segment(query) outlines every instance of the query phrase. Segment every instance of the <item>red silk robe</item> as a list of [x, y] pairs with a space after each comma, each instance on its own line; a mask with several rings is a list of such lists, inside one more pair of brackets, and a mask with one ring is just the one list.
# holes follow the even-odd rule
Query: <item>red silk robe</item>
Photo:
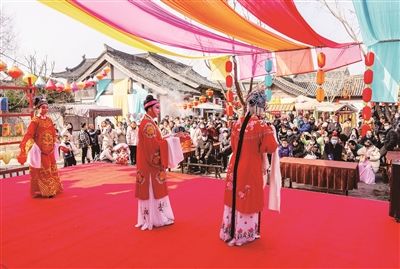
[[[256, 116], [252, 116], [247, 125], [243, 139], [242, 149], [238, 166], [236, 186], [236, 210], [242, 213], [250, 214], [262, 211], [264, 205], [263, 192], [263, 153], [273, 153], [278, 145], [274, 137], [272, 128], [264, 122], [259, 120]], [[232, 207], [233, 173], [240, 131], [244, 117], [232, 125], [231, 145], [233, 152], [228, 169], [226, 179], [226, 184], [224, 200], [225, 205]]]
[[150, 116], [146, 114], [140, 124], [138, 134], [137, 157], [136, 191], [136, 197], [141, 200], [145, 200], [149, 199], [149, 183], [151, 177], [152, 183], [152, 187], [155, 199], [160, 199], [168, 195], [166, 180], [166, 174], [165, 169], [168, 163], [168, 146], [166, 141], [162, 139], [161, 133], [158, 127]]
[[41, 168], [30, 167], [31, 183], [31, 193], [34, 194], [39, 193], [43, 196], [53, 196], [62, 191], [62, 187], [58, 173], [58, 170], [54, 154], [54, 148], [57, 138], [54, 126], [52, 121], [48, 116], [44, 119], [37, 117], [33, 117], [25, 135], [20, 145], [22, 155], [26, 154], [26, 144], [32, 139], [38, 146], [41, 152]]

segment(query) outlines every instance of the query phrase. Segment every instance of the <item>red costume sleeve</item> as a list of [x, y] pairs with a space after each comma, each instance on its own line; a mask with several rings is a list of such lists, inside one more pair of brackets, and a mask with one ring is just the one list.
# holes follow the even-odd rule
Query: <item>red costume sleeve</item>
[[161, 163], [164, 168], [168, 167], [168, 161], [169, 163], [168, 154], [168, 144], [166, 140], [162, 139], [160, 142], [160, 149]]
[[260, 130], [262, 138], [260, 149], [261, 152], [264, 153], [273, 153], [276, 149], [278, 146], [278, 144], [273, 134], [273, 131], [271, 127], [266, 124], [262, 123], [260, 127], [261, 127]]
[[21, 153], [24, 153], [25, 155], [25, 149], [26, 143], [27, 143], [29, 139], [34, 139], [36, 133], [37, 127], [38, 122], [36, 117], [34, 117], [31, 121], [27, 129], [27, 131], [24, 136], [20, 144]]

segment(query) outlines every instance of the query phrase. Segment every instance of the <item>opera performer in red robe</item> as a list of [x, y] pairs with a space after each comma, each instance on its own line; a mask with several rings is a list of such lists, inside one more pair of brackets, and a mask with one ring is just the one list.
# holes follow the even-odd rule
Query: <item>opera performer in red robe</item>
[[[235, 245], [239, 246], [243, 244], [254, 240], [260, 238], [260, 218], [264, 205], [264, 186], [266, 185], [269, 168], [271, 171], [269, 178], [269, 209], [279, 211], [280, 205], [280, 197], [281, 179], [279, 163], [278, 144], [273, 126], [258, 117], [265, 111], [266, 99], [265, 95], [263, 91], [252, 91], [247, 98], [247, 112], [246, 116], [233, 123], [231, 131], [231, 144], [233, 152], [228, 168], [225, 185], [224, 208], [222, 225], [220, 229], [220, 238], [226, 242], [231, 246]], [[272, 166], [269, 166], [268, 161], [267, 154], [272, 154]]]
[[157, 125], [153, 119], [159, 115], [160, 111], [160, 107], [159, 103], [152, 95], [148, 95], [144, 102], [144, 106], [146, 113], [142, 119], [139, 127], [137, 151], [136, 196], [138, 200], [138, 221], [135, 227], [141, 227], [142, 230], [150, 230], [154, 227], [160, 227], [166, 225], [174, 224], [174, 217], [168, 194], [166, 180], [166, 174], [165, 170], [168, 165], [168, 145], [166, 140], [162, 139], [161, 133]]
[[56, 132], [52, 120], [47, 116], [48, 108], [48, 104], [44, 96], [37, 96], [34, 101], [34, 105], [36, 110], [36, 114], [31, 121], [20, 145], [20, 153], [17, 159], [22, 164], [28, 161], [31, 178], [31, 193], [33, 197], [44, 197], [51, 198], [62, 191], [62, 185], [60, 181], [56, 160], [58, 157], [58, 145]]

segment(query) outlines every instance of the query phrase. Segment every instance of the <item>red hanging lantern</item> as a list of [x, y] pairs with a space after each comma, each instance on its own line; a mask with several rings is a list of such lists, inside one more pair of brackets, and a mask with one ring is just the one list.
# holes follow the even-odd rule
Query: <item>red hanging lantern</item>
[[206, 96], [202, 95], [203, 96], [200, 96], [199, 100], [201, 103], [205, 103], [207, 99]]
[[49, 79], [46, 84], [45, 89], [48, 90], [56, 90], [57, 87], [56, 86], [52, 80], [53, 79]]
[[372, 112], [371, 107], [367, 106], [365, 106], [362, 110], [362, 115], [364, 120], [369, 120], [371, 118], [372, 114]]
[[361, 128], [361, 136], [365, 136], [367, 132], [371, 130], [371, 127], [367, 124], [363, 124]]
[[57, 93], [58, 92], [62, 92], [64, 89], [64, 84], [60, 82], [59, 82], [55, 84], [56, 88]]
[[14, 66], [9, 69], [8, 68], [7, 74], [14, 79], [16, 79], [23, 75], [23, 71], [16, 66]]
[[194, 102], [193, 100], [193, 105], [194, 107], [198, 106], [199, 102], [200, 101], [195, 100]]
[[233, 66], [232, 62], [231, 61], [227, 61], [225, 67], [225, 71], [228, 73], [232, 72]]
[[319, 54], [318, 52], [317, 59], [317, 60], [319, 68], [323, 68], [325, 66], [326, 60], [326, 55], [324, 53], [320, 52]]
[[373, 65], [374, 63], [374, 56], [375, 56], [373, 52], [371, 51], [369, 52], [365, 55], [365, 65], [369, 67]]
[[233, 79], [231, 75], [227, 75], [229, 76], [226, 76], [226, 86], [227, 88], [231, 88], [233, 84]]
[[233, 93], [233, 92], [229, 87], [226, 93], [226, 101], [230, 103], [232, 103], [234, 98]]
[[7, 67], [7, 64], [4, 62], [0, 60], [0, 72], [3, 71], [5, 71]]
[[371, 84], [373, 80], [373, 71], [370, 69], [369, 69], [365, 71], [364, 74], [364, 83], [367, 84]]
[[214, 93], [212, 89], [208, 89], [206, 92], [206, 94], [210, 99], [212, 97]]
[[364, 89], [362, 93], [362, 100], [365, 102], [369, 102], [371, 100], [372, 96], [372, 89], [368, 87]]
[[85, 82], [85, 87], [83, 88], [88, 88], [92, 87], [96, 84], [94, 80], [90, 79], [86, 81]]
[[320, 85], [322, 85], [324, 83], [325, 79], [325, 72], [322, 70], [318, 70], [316, 78], [316, 83]]
[[226, 108], [226, 114], [229, 118], [229, 116], [233, 116], [233, 109], [232, 105], [227, 105]]

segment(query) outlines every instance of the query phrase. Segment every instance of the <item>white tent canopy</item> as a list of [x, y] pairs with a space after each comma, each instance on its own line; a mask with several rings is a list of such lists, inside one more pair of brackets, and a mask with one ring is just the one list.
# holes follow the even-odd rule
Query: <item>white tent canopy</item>
[[222, 111], [223, 109], [221, 105], [219, 105], [209, 102], [205, 103], [203, 103], [196, 106], [195, 108], [200, 109], [209, 110]]

